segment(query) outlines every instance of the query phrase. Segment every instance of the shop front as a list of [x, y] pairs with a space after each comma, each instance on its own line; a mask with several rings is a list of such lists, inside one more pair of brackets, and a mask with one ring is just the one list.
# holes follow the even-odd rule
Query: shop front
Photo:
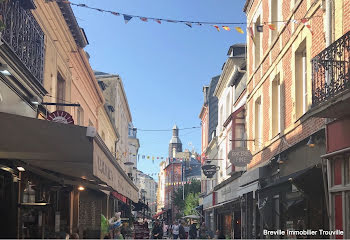
[[[319, 153], [323, 151], [325, 146], [320, 142], [312, 148], [305, 145], [307, 141], [303, 141], [287, 151], [283, 152], [283, 161], [277, 162], [273, 158], [268, 167], [271, 169], [270, 177], [263, 181], [261, 187], [258, 191], [258, 206], [262, 220], [261, 222], [263, 230], [284, 230], [282, 231], [292, 230], [299, 231], [308, 229], [317, 231], [317, 235], [304, 235], [305, 238], [329, 238], [329, 236], [321, 235], [318, 230], [329, 230], [326, 197], [325, 199], [327, 189], [323, 166], [319, 157]], [[290, 234], [274, 236], [270, 235], [261, 235], [265, 238], [297, 238], [301, 237], [292, 233]]]
[[261, 238], [263, 230], [260, 223], [261, 222], [260, 217], [261, 219], [260, 212], [258, 206], [258, 196], [257, 192], [260, 186], [263, 179], [269, 175], [269, 167], [265, 166], [261, 166], [254, 169], [252, 169], [244, 173], [239, 179], [239, 187], [238, 194], [241, 200], [242, 227], [242, 238], [255, 239]]
[[346, 239], [350, 237], [350, 164], [350, 118], [344, 118], [328, 123], [326, 131], [327, 137], [327, 154], [323, 155], [322, 158], [327, 160], [328, 164], [329, 205], [330, 215], [330, 228], [333, 230], [339, 230], [344, 231], [344, 236], [338, 235], [334, 237], [341, 239], [342, 238]]
[[239, 185], [239, 177], [242, 175], [239, 171], [229, 178], [218, 185], [214, 189], [214, 196], [213, 200], [214, 206], [213, 205], [214, 212], [214, 216], [216, 220], [216, 226], [215, 231], [219, 230], [219, 235], [223, 235], [225, 238], [234, 239], [241, 239], [241, 210], [240, 201], [238, 193]]
[[63, 234], [78, 232], [80, 236], [100, 238], [101, 214], [105, 212], [111, 213], [111, 204], [107, 204], [108, 198], [105, 192], [118, 192], [131, 201], [138, 201], [137, 189], [115, 160], [99, 136], [94, 134], [93, 129], [18, 116], [4, 113], [0, 113], [0, 131], [4, 137], [0, 138], [0, 187], [1, 215], [10, 216], [9, 221], [2, 220], [0, 228], [1, 235], [8, 238], [64, 237]]
[[203, 198], [203, 208], [205, 223], [206, 227], [211, 230], [209, 231], [215, 232], [216, 228], [215, 229], [215, 224], [213, 204], [213, 195], [215, 195], [216, 194], [212, 192], [208, 194]]

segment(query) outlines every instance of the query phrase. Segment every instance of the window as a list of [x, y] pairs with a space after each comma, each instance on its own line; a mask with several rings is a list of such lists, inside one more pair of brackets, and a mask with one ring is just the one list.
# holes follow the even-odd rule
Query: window
[[[243, 140], [245, 136], [245, 125], [243, 124], [237, 124], [235, 128], [235, 139], [240, 140], [238, 139], [242, 139]], [[241, 147], [245, 147], [245, 141], [235, 141], [235, 148]]]
[[307, 69], [306, 48], [306, 41], [304, 40], [300, 45], [296, 52], [295, 53], [295, 109], [296, 119], [300, 118], [307, 110], [308, 109], [307, 92]]
[[255, 26], [255, 35], [254, 40], [255, 46], [254, 55], [255, 59], [254, 60], [255, 64], [255, 68], [257, 68], [259, 66], [260, 62], [260, 53], [261, 43], [260, 45], [261, 39], [261, 31], [260, 33], [257, 29], [258, 25], [260, 28], [261, 24], [261, 21], [260, 16], [259, 16], [256, 21]]
[[230, 103], [230, 93], [228, 93], [226, 97], [226, 115], [225, 120], [228, 118], [231, 112]]
[[276, 30], [270, 31], [271, 35], [271, 42], [273, 42], [278, 34], [279, 16], [279, 4], [280, 0], [270, 0], [270, 6], [271, 18], [271, 22], [276, 28]]
[[255, 136], [255, 146], [259, 146], [259, 149], [262, 141], [262, 110], [261, 97], [259, 97], [255, 102], [255, 124], [254, 128]]
[[[57, 103], [64, 103], [65, 101], [65, 81], [59, 72], [58, 74], [57, 72]], [[64, 111], [64, 106], [57, 106], [57, 110], [60, 110]]]
[[276, 136], [281, 130], [281, 93], [280, 80], [279, 73], [275, 78], [272, 83], [272, 138]]
[[84, 124], [84, 112], [82, 107], [78, 107], [77, 110], [77, 125], [83, 126]]

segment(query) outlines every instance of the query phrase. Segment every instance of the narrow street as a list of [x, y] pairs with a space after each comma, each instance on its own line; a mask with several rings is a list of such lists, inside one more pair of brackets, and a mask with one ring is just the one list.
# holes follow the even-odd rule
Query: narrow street
[[172, 0], [0, 0], [0, 239], [350, 239], [350, 0], [204, 0], [198, 1]]

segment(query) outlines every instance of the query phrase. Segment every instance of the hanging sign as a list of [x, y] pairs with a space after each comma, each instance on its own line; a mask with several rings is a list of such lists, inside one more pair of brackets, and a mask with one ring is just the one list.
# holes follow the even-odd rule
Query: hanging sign
[[237, 148], [232, 150], [231, 150], [228, 155], [228, 157], [233, 165], [239, 167], [244, 167], [248, 164], [249, 164], [253, 157], [251, 153], [248, 149], [244, 148]]
[[202, 168], [204, 175], [208, 178], [212, 178], [215, 174], [217, 172], [218, 166], [214, 165], [206, 165], [202, 166]]
[[72, 117], [69, 113], [68, 113], [64, 111], [58, 110], [56, 111], [51, 113], [47, 118], [47, 120], [59, 123], [68, 124], [74, 124], [74, 121]]

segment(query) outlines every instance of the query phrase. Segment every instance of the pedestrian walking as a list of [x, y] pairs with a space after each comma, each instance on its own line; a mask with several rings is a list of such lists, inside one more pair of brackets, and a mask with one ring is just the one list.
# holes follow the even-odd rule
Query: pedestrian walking
[[192, 223], [190, 227], [189, 234], [189, 238], [192, 239], [197, 239], [197, 228], [195, 223]]
[[187, 239], [186, 232], [184, 227], [184, 223], [185, 222], [181, 221], [179, 227], [179, 238], [182, 239]]
[[156, 221], [153, 227], [152, 232], [152, 238], [155, 239], [162, 239], [163, 237], [163, 230], [161, 225], [160, 224], [159, 220], [156, 220]]
[[203, 222], [200, 228], [199, 235], [200, 239], [208, 239], [208, 233], [204, 222]]
[[178, 239], [179, 237], [179, 226], [178, 222], [175, 221], [172, 226], [172, 229], [173, 239]]

